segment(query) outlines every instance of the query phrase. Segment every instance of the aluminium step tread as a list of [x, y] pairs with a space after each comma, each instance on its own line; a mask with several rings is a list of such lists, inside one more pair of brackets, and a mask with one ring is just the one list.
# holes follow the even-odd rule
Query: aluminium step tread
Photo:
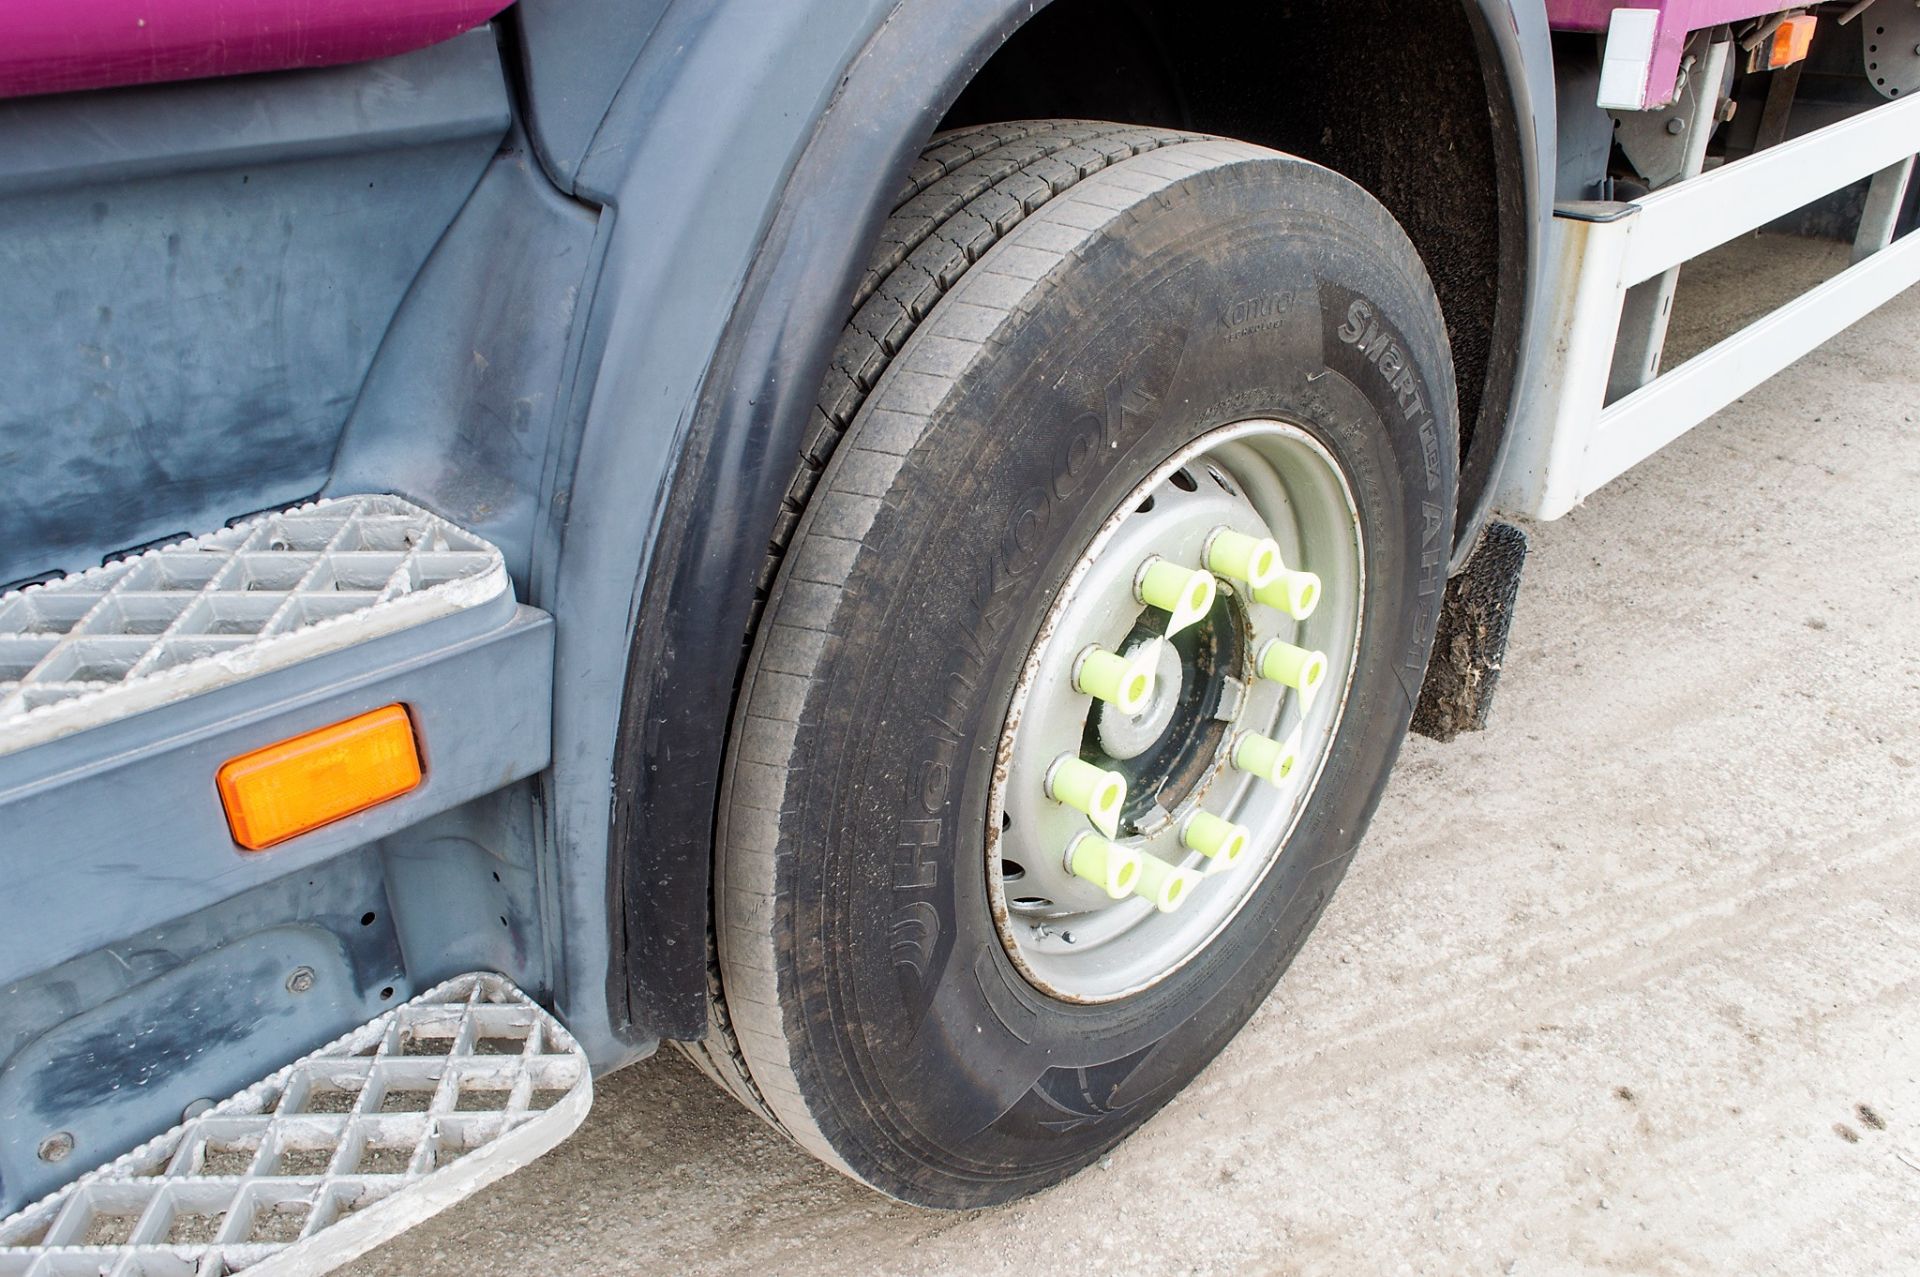
[[0, 1222], [0, 1277], [212, 1277], [241, 1272], [267, 1277], [325, 1273], [535, 1159], [577, 1129], [592, 1103], [592, 1075], [583, 1051], [558, 1021], [501, 975], [470, 972], [434, 987]]
[[478, 607], [512, 591], [501, 552], [489, 542], [395, 495], [359, 495], [318, 500], [0, 596], [0, 755], [236, 682], [464, 609]]

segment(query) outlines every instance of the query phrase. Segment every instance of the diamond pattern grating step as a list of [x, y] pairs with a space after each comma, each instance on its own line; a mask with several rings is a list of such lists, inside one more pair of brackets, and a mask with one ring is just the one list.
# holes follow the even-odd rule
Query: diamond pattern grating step
[[205, 691], [496, 598], [511, 590], [500, 551], [494, 545], [396, 496], [363, 495], [317, 501], [0, 597], [0, 754]]
[[0, 1277], [218, 1277], [241, 1272], [265, 1277], [326, 1272], [535, 1158], [563, 1140], [585, 1118], [593, 1093], [586, 1056], [561, 1025], [501, 975], [462, 975], [420, 995], [0, 1223]]

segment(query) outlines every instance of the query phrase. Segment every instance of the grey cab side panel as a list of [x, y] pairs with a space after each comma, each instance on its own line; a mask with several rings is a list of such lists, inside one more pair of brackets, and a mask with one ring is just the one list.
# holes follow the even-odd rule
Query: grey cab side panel
[[[91, 564], [118, 550], [328, 491], [404, 490], [503, 544], [522, 599], [549, 451], [598, 226], [595, 212], [557, 194], [510, 123], [511, 103], [495, 30], [480, 30], [419, 52], [370, 64], [8, 102], [0, 114], [0, 581]], [[553, 618], [502, 595], [489, 604], [0, 759], [0, 899], [10, 938], [0, 944], [0, 1215], [175, 1122], [187, 1103], [226, 1094], [448, 974], [499, 969], [539, 997], [552, 986], [552, 944], [541, 884], [538, 777], [549, 761]], [[226, 828], [212, 776], [225, 758], [396, 701], [407, 705], [421, 738], [427, 779], [410, 794], [260, 853], [240, 853]], [[71, 1137], [74, 1152], [56, 1165], [34, 1151], [55, 1130]]]
[[457, 216], [446, 230], [391, 322], [341, 437], [326, 490], [330, 495], [382, 490], [412, 499], [500, 546], [520, 598], [530, 598], [530, 552], [552, 479], [553, 444], [561, 432], [597, 255], [598, 212], [553, 190], [518, 123]]
[[[488, 604], [0, 759], [0, 916], [8, 925], [0, 934], [0, 1216], [173, 1124], [189, 1102], [228, 1094], [439, 979], [476, 966], [500, 970], [538, 991], [546, 974], [530, 892], [521, 890], [516, 851], [526, 843], [507, 784], [547, 764], [552, 618], [500, 596]], [[396, 701], [405, 704], [423, 743], [426, 779], [408, 795], [257, 854], [243, 851], [231, 840], [212, 779], [222, 760]], [[55, 1164], [36, 1158], [38, 1142], [57, 1130], [74, 1138], [74, 1156]], [[288, 987], [290, 973], [305, 967], [310, 987]]]
[[573, 192], [578, 171], [611, 105], [671, 0], [519, 0], [512, 11], [517, 29], [521, 68], [532, 100], [538, 105], [527, 124], [534, 149], [553, 182], [564, 191]]
[[[576, 193], [610, 208], [604, 271], [582, 358], [583, 433], [560, 472], [571, 476], [564, 531], [535, 546], [534, 577], [567, 603], [556, 659], [557, 684], [569, 691], [556, 707], [552, 818], [567, 928], [563, 1012], [583, 1024], [601, 980], [606, 1029], [629, 1038], [701, 1036], [706, 1026], [705, 928], [714, 811], [733, 690], [767, 536], [858, 270], [910, 162], [968, 79], [1036, 5], [841, 0], [805, 6], [747, 0], [723, 6], [673, 4], [659, 22], [575, 176]], [[1523, 171], [1504, 195], [1524, 206], [1528, 260], [1540, 262], [1551, 195], [1552, 79], [1543, 7], [1476, 0], [1487, 44], [1501, 63], [1507, 125], [1520, 136]], [[1522, 332], [1536, 334], [1537, 284], [1527, 281]], [[544, 109], [537, 75], [531, 85], [533, 115]]]
[[0, 583], [97, 564], [103, 555], [310, 495], [322, 486], [344, 421], [396, 307], [445, 227], [466, 199], [508, 126], [509, 101], [493, 32], [484, 28], [413, 54], [357, 66], [9, 101], [0, 105], [0, 386]]

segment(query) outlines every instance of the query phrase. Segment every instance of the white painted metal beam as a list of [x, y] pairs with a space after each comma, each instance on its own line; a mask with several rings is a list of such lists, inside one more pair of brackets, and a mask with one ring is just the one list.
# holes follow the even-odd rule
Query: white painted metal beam
[[[1920, 96], [1884, 105], [1627, 204], [1568, 206], [1556, 218], [1551, 343], [1538, 378], [1523, 400], [1494, 504], [1504, 511], [1546, 520], [1562, 517], [1598, 488], [1920, 280], [1920, 233], [1887, 243], [1911, 157], [1920, 152]], [[1689, 361], [1606, 406], [1607, 384], [1628, 289], [1852, 182], [1878, 174], [1863, 241], [1879, 251]]]
[[1544, 368], [1524, 399], [1498, 482], [1495, 506], [1512, 513], [1550, 520], [1568, 513], [1585, 494], [1576, 486], [1583, 459], [1606, 388], [1626, 290], [1620, 282], [1622, 258], [1635, 211], [1630, 205], [1619, 206], [1612, 220], [1556, 216], [1553, 273], [1548, 282], [1553, 310], [1549, 323]]
[[1880, 106], [1636, 200], [1641, 212], [1624, 260], [1624, 283], [1630, 286], [1656, 276], [1742, 234], [1755, 230], [1827, 193], [1875, 174], [1920, 151], [1920, 96]]
[[1920, 279], [1920, 236], [1909, 236], [1818, 286], [1604, 410], [1585, 453], [1576, 487], [1584, 497], [1766, 380]]
[[1909, 155], [1903, 160], [1876, 174], [1870, 186], [1854, 242], [1851, 261], [1856, 264], [1887, 247], [1894, 237], [1899, 217], [1903, 208], [1916, 157]]

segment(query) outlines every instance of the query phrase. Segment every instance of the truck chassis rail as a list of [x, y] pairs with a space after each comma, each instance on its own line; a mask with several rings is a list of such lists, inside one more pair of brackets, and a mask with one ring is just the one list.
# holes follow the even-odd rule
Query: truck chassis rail
[[[1555, 216], [1556, 262], [1546, 282], [1555, 299], [1544, 375], [1519, 416], [1496, 507], [1542, 519], [1560, 518], [1601, 487], [1920, 279], [1920, 237], [1891, 238], [1920, 140], [1920, 98], [1906, 98], [1878, 107], [1626, 203], [1596, 202], [1562, 205]], [[1873, 177], [1851, 267], [1608, 405], [1605, 400], [1628, 290], [1852, 182]]]

